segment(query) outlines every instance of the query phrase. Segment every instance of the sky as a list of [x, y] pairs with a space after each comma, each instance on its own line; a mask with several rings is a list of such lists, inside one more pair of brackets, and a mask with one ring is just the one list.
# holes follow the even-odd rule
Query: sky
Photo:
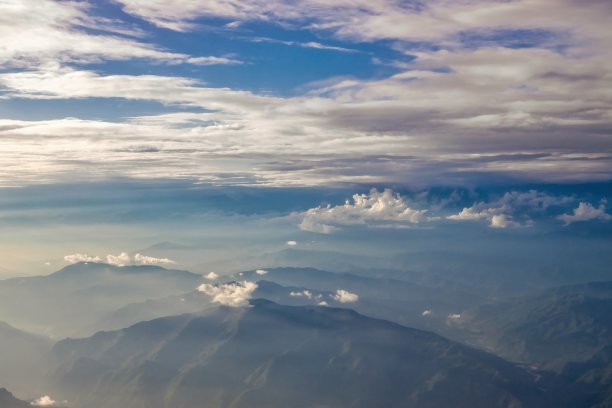
[[[58, 1], [44, 0], [0, 0], [0, 258], [0, 277], [51, 272], [79, 254], [104, 259], [126, 252], [134, 263], [136, 253], [202, 271], [256, 266], [255, 254], [283, 252], [292, 247], [360, 253], [367, 247], [403, 253], [407, 241], [415, 240], [419, 254], [454, 241], [463, 235], [493, 236], [501, 249], [526, 237], [588, 237], [589, 257], [601, 259], [610, 240], [612, 155], [612, 61], [610, 20], [612, 3], [604, 0], [404, 1], [378, 0], [231, 1], [173, 0]], [[375, 243], [368, 237], [386, 234]]]

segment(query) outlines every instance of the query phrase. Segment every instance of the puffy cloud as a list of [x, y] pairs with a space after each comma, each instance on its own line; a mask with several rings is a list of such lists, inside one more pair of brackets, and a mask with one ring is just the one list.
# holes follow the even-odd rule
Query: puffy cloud
[[76, 253], [78, 254], [73, 254], [64, 256], [64, 260], [69, 263], [73, 264], [81, 262], [91, 262], [98, 263], [102, 262], [102, 259], [98, 256], [89, 256], [91, 255]]
[[358, 295], [342, 289], [338, 289], [335, 294], [331, 296], [333, 299], [341, 303], [350, 303], [358, 301], [359, 297]]
[[107, 263], [111, 265], [119, 266], [123, 266], [127, 265], [131, 263], [131, 257], [125, 252], [123, 252], [118, 255], [115, 255], [117, 256], [111, 254], [107, 255]]
[[137, 264], [150, 265], [164, 265], [175, 264], [176, 262], [168, 258], [158, 258], [147, 256], [138, 253], [134, 256], [133, 263]]
[[313, 295], [311, 291], [307, 290], [297, 292], [295, 291], [290, 292], [290, 296], [295, 297], [305, 297], [309, 299], [312, 299]]
[[258, 269], [254, 272], [256, 272], [256, 274], [262, 276], [268, 274], [268, 271], [263, 269]]
[[377, 222], [392, 227], [393, 223], [403, 223], [416, 224], [431, 219], [425, 216], [427, 210], [418, 210], [410, 208], [407, 203], [399, 194], [395, 194], [390, 188], [380, 192], [373, 188], [369, 194], [353, 194], [353, 203], [347, 200], [344, 205], [311, 208], [304, 213], [300, 229], [307, 231], [322, 233], [331, 233], [338, 229], [338, 225], [348, 225], [365, 224]]
[[586, 221], [598, 219], [599, 220], [612, 220], [612, 215], [606, 213], [606, 209], [605, 202], [600, 203], [599, 207], [595, 207], [591, 204], [587, 202], [580, 202], [577, 208], [574, 209], [572, 214], [564, 214], [559, 216], [558, 219], [564, 222], [566, 226], [571, 224], [575, 222]]
[[40, 406], [44, 407], [49, 406], [55, 406], [56, 402], [47, 395], [46, 395], [37, 399], [31, 403], [31, 405], [36, 406]]
[[285, 243], [289, 246], [297, 246], [298, 242], [297, 244], [297, 241], [291, 240], [289, 241], [288, 241]]
[[205, 279], [212, 280], [216, 280], [220, 277], [219, 276], [216, 272], [212, 272], [212, 271], [202, 277], [206, 278]]
[[433, 315], [433, 311], [429, 309], [424, 310], [421, 314], [421, 316], [426, 317]]
[[[164, 265], [173, 264], [176, 262], [166, 258], [157, 258], [144, 255], [138, 253], [132, 258], [127, 252], [122, 252], [118, 255], [110, 254], [106, 256], [106, 263], [117, 266], [124, 266], [133, 264], [136, 265]], [[104, 261], [100, 256], [90, 256], [86, 254], [77, 254], [67, 255], [64, 258], [65, 261], [72, 264], [80, 262], [93, 262], [100, 263]]]
[[232, 307], [240, 307], [247, 306], [249, 299], [251, 299], [253, 293], [258, 287], [257, 283], [246, 281], [240, 282], [233, 282], [220, 285], [207, 284], [203, 284], [198, 287], [198, 291], [206, 294], [212, 298], [212, 302]]
[[[522, 192], [514, 191], [505, 193], [501, 198], [487, 202], [479, 202], [474, 204], [470, 207], [463, 208], [461, 212], [446, 217], [447, 219], [455, 221], [462, 221], [487, 220], [491, 228], [502, 228], [513, 227], [530, 226], [534, 223], [529, 217], [530, 214], [537, 213], [542, 213], [551, 206], [561, 206], [573, 200], [569, 197], [557, 197], [533, 190], [526, 192]], [[514, 219], [515, 215], [521, 213], [525, 223], [520, 223]]]

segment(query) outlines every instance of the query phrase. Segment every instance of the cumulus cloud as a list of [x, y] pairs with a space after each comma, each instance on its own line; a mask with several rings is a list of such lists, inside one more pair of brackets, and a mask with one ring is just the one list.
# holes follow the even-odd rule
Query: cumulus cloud
[[354, 194], [352, 202], [347, 200], [344, 205], [311, 208], [302, 214], [303, 218], [299, 226], [302, 230], [327, 234], [337, 230], [338, 226], [374, 223], [382, 223], [387, 226], [391, 226], [395, 223], [417, 224], [431, 219], [426, 216], [427, 210], [417, 210], [409, 207], [407, 202], [400, 195], [395, 193], [390, 189], [386, 189], [381, 192], [373, 188], [369, 194]]
[[285, 243], [289, 246], [297, 246], [298, 242], [297, 244], [297, 241], [291, 240], [289, 241], [288, 241]]
[[292, 291], [290, 292], [290, 296], [295, 297], [304, 297], [310, 299], [312, 299], [313, 295], [311, 291], [307, 290], [302, 290], [304, 291]]
[[[558, 197], [534, 190], [530, 190], [526, 192], [511, 191], [506, 193], [499, 199], [487, 202], [478, 202], [469, 207], [465, 207], [461, 212], [445, 217], [453, 221], [464, 221], [487, 220], [491, 228], [505, 228], [512, 227], [531, 226], [533, 222], [529, 215], [536, 213], [542, 213], [551, 206], [560, 206], [572, 201], [571, 197]], [[514, 219], [518, 213], [521, 217], [522, 223]]]
[[31, 405], [36, 406], [46, 407], [49, 406], [55, 406], [56, 402], [47, 395], [46, 395], [37, 399], [31, 403]]
[[[118, 255], [108, 254], [106, 257], [106, 263], [116, 266], [137, 265], [167, 265], [176, 263], [172, 260], [167, 258], [157, 258], [144, 255], [138, 253], [132, 257], [127, 252], [122, 252]], [[64, 258], [65, 261], [72, 264], [82, 262], [91, 262], [100, 263], [104, 260], [99, 256], [92, 256], [85, 254], [77, 254], [67, 255]]]
[[137, 264], [156, 265], [164, 265], [175, 264], [176, 262], [168, 258], [159, 258], [148, 256], [143, 255], [137, 252], [133, 259], [133, 263]]
[[257, 283], [248, 281], [243, 281], [241, 282], [232, 282], [219, 285], [207, 284], [203, 284], [198, 287], [198, 291], [204, 293], [212, 298], [212, 302], [232, 307], [240, 307], [247, 306], [249, 299], [251, 299], [253, 293], [258, 287]]
[[564, 222], [566, 226], [576, 222], [586, 221], [593, 220], [602, 220], [606, 221], [612, 219], [612, 215], [606, 213], [606, 209], [605, 202], [600, 203], [599, 207], [595, 207], [591, 204], [587, 202], [580, 202], [577, 208], [574, 209], [572, 214], [564, 214], [559, 216], [558, 219]]
[[107, 255], [107, 263], [111, 265], [119, 266], [123, 266], [127, 265], [131, 263], [131, 257], [125, 252], [123, 252], [118, 255], [113, 255], [111, 254]]
[[268, 271], [263, 269], [258, 269], [254, 272], [256, 272], [256, 274], [262, 276], [268, 274]]
[[334, 295], [331, 295], [332, 298], [337, 301], [341, 303], [350, 303], [358, 301], [359, 297], [358, 295], [342, 289], [337, 289]]
[[219, 278], [219, 276], [216, 272], [212, 272], [212, 271], [207, 274], [203, 276], [206, 279], [211, 280], [215, 280]]
[[98, 263], [102, 262], [102, 259], [98, 256], [89, 256], [91, 255], [76, 253], [78, 254], [73, 254], [64, 256], [64, 260], [69, 263], [72, 264], [83, 262], [91, 262]]
[[426, 317], [433, 315], [433, 311], [429, 309], [424, 310], [421, 314], [421, 316]]

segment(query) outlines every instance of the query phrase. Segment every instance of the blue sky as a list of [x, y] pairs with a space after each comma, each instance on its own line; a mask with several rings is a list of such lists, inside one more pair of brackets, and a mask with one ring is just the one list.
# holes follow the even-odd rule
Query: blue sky
[[[151, 236], [149, 228], [181, 229], [185, 219], [206, 214], [204, 223], [219, 234], [224, 224], [207, 216], [223, 214], [228, 226], [246, 216], [273, 251], [297, 234], [311, 241], [322, 235], [340, 247], [349, 230], [397, 231], [406, 227], [444, 230], [456, 225], [521, 234], [550, 227], [560, 235], [587, 223], [595, 234], [607, 234], [612, 166], [611, 32], [608, 27], [612, 9], [608, 2], [567, 0], [455, 1], [406, 2], [389, 0], [219, 1], [118, 0], [94, 1], [8, 0], [0, 15], [0, 221], [17, 243], [3, 249], [8, 271], [46, 268], [48, 260], [62, 260], [63, 252], [128, 251], [171, 239]], [[115, 225], [126, 240], [113, 246], [99, 240], [76, 249], [87, 227]], [[56, 246], [42, 244], [55, 235], [61, 236]], [[150, 206], [149, 199], [160, 200], [160, 206]], [[202, 265], [192, 258], [186, 266]]]

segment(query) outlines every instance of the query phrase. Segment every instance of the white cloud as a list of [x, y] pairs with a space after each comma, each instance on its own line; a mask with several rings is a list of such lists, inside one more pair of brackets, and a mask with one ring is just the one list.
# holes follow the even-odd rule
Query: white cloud
[[47, 395], [46, 395], [37, 399], [31, 403], [31, 405], [36, 406], [55, 406], [56, 402]]
[[[542, 213], [551, 206], [561, 206], [573, 200], [569, 197], [557, 197], [533, 190], [526, 192], [522, 192], [514, 191], [505, 193], [501, 198], [488, 202], [479, 202], [474, 204], [470, 207], [463, 208], [461, 212], [446, 217], [447, 219], [455, 221], [464, 221], [487, 220], [491, 228], [501, 228], [530, 226], [534, 223], [529, 216], [534, 213]], [[513, 219], [517, 213], [521, 213], [524, 220], [523, 224]]]
[[358, 295], [342, 289], [337, 289], [335, 295], [330, 296], [333, 298], [333, 299], [341, 303], [350, 303], [358, 301], [359, 297]]
[[150, 265], [164, 265], [175, 264], [176, 262], [168, 258], [158, 258], [147, 256], [137, 253], [133, 259], [133, 263], [137, 264]]
[[91, 255], [76, 253], [78, 254], [73, 254], [64, 256], [64, 260], [69, 263], [73, 264], [81, 262], [91, 262], [98, 263], [102, 262], [102, 259], [98, 256], [89, 256]]
[[422, 312], [421, 316], [426, 317], [433, 315], [433, 311], [429, 309], [427, 309]]
[[[132, 258], [127, 252], [122, 252], [118, 255], [110, 254], [106, 256], [106, 263], [116, 266], [137, 265], [161, 265], [174, 264], [175, 261], [165, 258], [157, 258], [144, 255], [138, 253]], [[82, 262], [91, 262], [100, 263], [104, 260], [99, 256], [92, 256], [85, 254], [77, 254], [67, 255], [64, 258], [65, 261], [72, 264]]]
[[295, 297], [305, 297], [309, 299], [312, 299], [313, 295], [311, 291], [307, 290], [297, 292], [295, 291], [290, 292], [290, 296]]
[[219, 276], [216, 272], [212, 272], [212, 271], [202, 277], [206, 278], [205, 279], [212, 280], [216, 280], [220, 277]]
[[325, 301], [320, 301], [316, 304], [319, 306], [328, 306], [328, 303]]
[[185, 62], [196, 65], [200, 65], [204, 66], [211, 65], [236, 65], [243, 64], [243, 61], [231, 58], [221, 57], [207, 56], [209, 57], [191, 57], [184, 60]]
[[460, 322], [462, 317], [461, 314], [456, 313], [452, 313], [447, 316], [447, 323], [458, 323]]
[[285, 243], [289, 246], [297, 246], [298, 242], [297, 244], [297, 241], [291, 240], [289, 241], [288, 241]]
[[212, 302], [232, 307], [240, 307], [247, 306], [249, 299], [251, 299], [253, 293], [258, 287], [257, 283], [246, 281], [240, 282], [233, 282], [221, 285], [203, 284], [198, 287], [198, 291], [206, 294], [212, 297]]
[[107, 255], [107, 263], [111, 265], [119, 266], [123, 266], [127, 265], [131, 263], [131, 257], [125, 252], [123, 252], [118, 255], [113, 255], [111, 254]]
[[311, 208], [304, 213], [300, 226], [302, 230], [321, 233], [330, 233], [336, 231], [340, 225], [349, 225], [366, 224], [376, 222], [383, 222], [391, 226], [395, 223], [404, 223], [415, 224], [429, 220], [425, 215], [428, 210], [418, 210], [410, 208], [405, 200], [388, 188], [381, 192], [373, 188], [369, 194], [354, 194], [352, 204], [348, 199], [344, 205]]
[[580, 202], [577, 208], [574, 209], [572, 214], [564, 214], [559, 216], [558, 219], [564, 222], [566, 226], [571, 224], [575, 222], [586, 221], [598, 219], [599, 220], [612, 220], [612, 215], [606, 213], [606, 207], [604, 202], [600, 203], [599, 207], [595, 207], [591, 204], [587, 202]]
[[268, 271], [263, 269], [258, 269], [254, 272], [256, 272], [256, 274], [262, 276], [268, 274]]

